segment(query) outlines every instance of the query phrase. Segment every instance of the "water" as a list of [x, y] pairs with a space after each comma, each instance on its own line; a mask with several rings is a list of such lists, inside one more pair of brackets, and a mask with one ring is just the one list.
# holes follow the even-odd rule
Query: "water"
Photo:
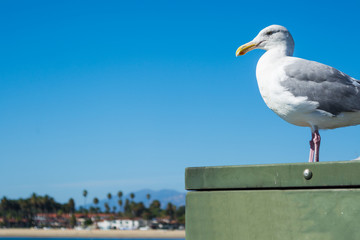
[[[152, 239], [146, 238], [107, 238], [60, 238], [56, 237], [52, 238], [46, 238], [28, 237], [21, 237], [23, 238], [15, 237], [0, 237], [0, 240], [114, 240], [118, 239], [125, 240], [135, 240], [133, 239], [140, 240], [175, 240], [173, 239], [158, 239], [150, 238]], [[184, 239], [176, 239], [179, 240], [186, 240]]]

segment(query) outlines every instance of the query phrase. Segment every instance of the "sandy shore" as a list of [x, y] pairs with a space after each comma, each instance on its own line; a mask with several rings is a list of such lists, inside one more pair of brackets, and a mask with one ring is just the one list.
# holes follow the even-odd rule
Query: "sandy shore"
[[168, 231], [160, 230], [149, 230], [145, 231], [137, 230], [129, 231], [131, 230], [67, 230], [69, 229], [64, 230], [50, 229], [51, 230], [35, 229], [0, 229], [0, 237], [58, 237], [67, 238], [65, 237], [74, 238], [136, 238], [172, 238], [174, 239], [185, 238], [185, 231], [181, 230]]

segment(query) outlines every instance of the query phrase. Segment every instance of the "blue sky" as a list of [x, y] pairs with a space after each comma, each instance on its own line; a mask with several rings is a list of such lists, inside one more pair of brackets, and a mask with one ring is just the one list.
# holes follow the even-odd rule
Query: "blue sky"
[[[104, 198], [108, 192], [116, 193], [119, 189], [126, 193], [145, 188], [156, 190], [166, 188], [184, 191], [184, 171], [186, 167], [205, 166], [307, 162], [309, 149], [310, 129], [289, 125], [267, 108], [258, 91], [255, 75], [256, 64], [263, 51], [257, 50], [235, 59], [235, 52], [238, 46], [249, 41], [263, 28], [272, 24], [279, 24], [288, 28], [295, 39], [295, 56], [322, 62], [337, 68], [356, 78], [360, 78], [359, 58], [360, 50], [357, 46], [360, 41], [358, 13], [360, 9], [360, 1], [344, 1], [333, 3], [326, 1], [119, 1], [11, 1], [2, 0], [0, 7], [0, 195], [11, 198], [28, 197], [33, 192], [50, 195], [63, 202], [73, 196], [78, 204], [82, 204], [82, 190], [87, 189], [90, 197]], [[359, 140], [360, 126], [322, 132], [321, 161], [351, 160], [360, 155]]]

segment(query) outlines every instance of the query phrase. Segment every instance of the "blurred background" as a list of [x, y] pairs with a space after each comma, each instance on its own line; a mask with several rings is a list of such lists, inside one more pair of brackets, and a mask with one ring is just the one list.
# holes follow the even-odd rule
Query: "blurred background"
[[[115, 195], [121, 190], [125, 195], [139, 191], [155, 193], [164, 190], [175, 191], [174, 196], [184, 196], [184, 171], [186, 167], [205, 166], [307, 162], [309, 149], [310, 129], [289, 125], [266, 107], [258, 90], [255, 75], [256, 64], [263, 51], [257, 50], [235, 59], [236, 48], [253, 39], [262, 28], [272, 24], [279, 24], [288, 28], [295, 39], [295, 56], [317, 61], [333, 66], [356, 78], [360, 78], [359, 58], [360, 50], [356, 46], [360, 39], [358, 14], [360, 5], [359, 1], [343, 1], [337, 4], [326, 1], [223, 1], [219, 2], [197, 1], [34, 1], [2, 0], [0, 4], [0, 195], [9, 199], [30, 198], [35, 193], [42, 196], [46, 194], [65, 204], [72, 198], [78, 207], [86, 207], [82, 190], [87, 189], [88, 204], [96, 197], [105, 200], [108, 193]], [[360, 156], [358, 136], [360, 132], [359, 126], [322, 132], [321, 161], [351, 160]]]

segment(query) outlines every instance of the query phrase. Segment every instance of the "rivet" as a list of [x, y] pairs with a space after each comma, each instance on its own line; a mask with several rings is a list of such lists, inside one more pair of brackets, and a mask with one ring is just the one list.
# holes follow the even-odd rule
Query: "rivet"
[[306, 180], [310, 180], [312, 178], [312, 174], [311, 170], [307, 169], [305, 169], [303, 173], [303, 175]]

